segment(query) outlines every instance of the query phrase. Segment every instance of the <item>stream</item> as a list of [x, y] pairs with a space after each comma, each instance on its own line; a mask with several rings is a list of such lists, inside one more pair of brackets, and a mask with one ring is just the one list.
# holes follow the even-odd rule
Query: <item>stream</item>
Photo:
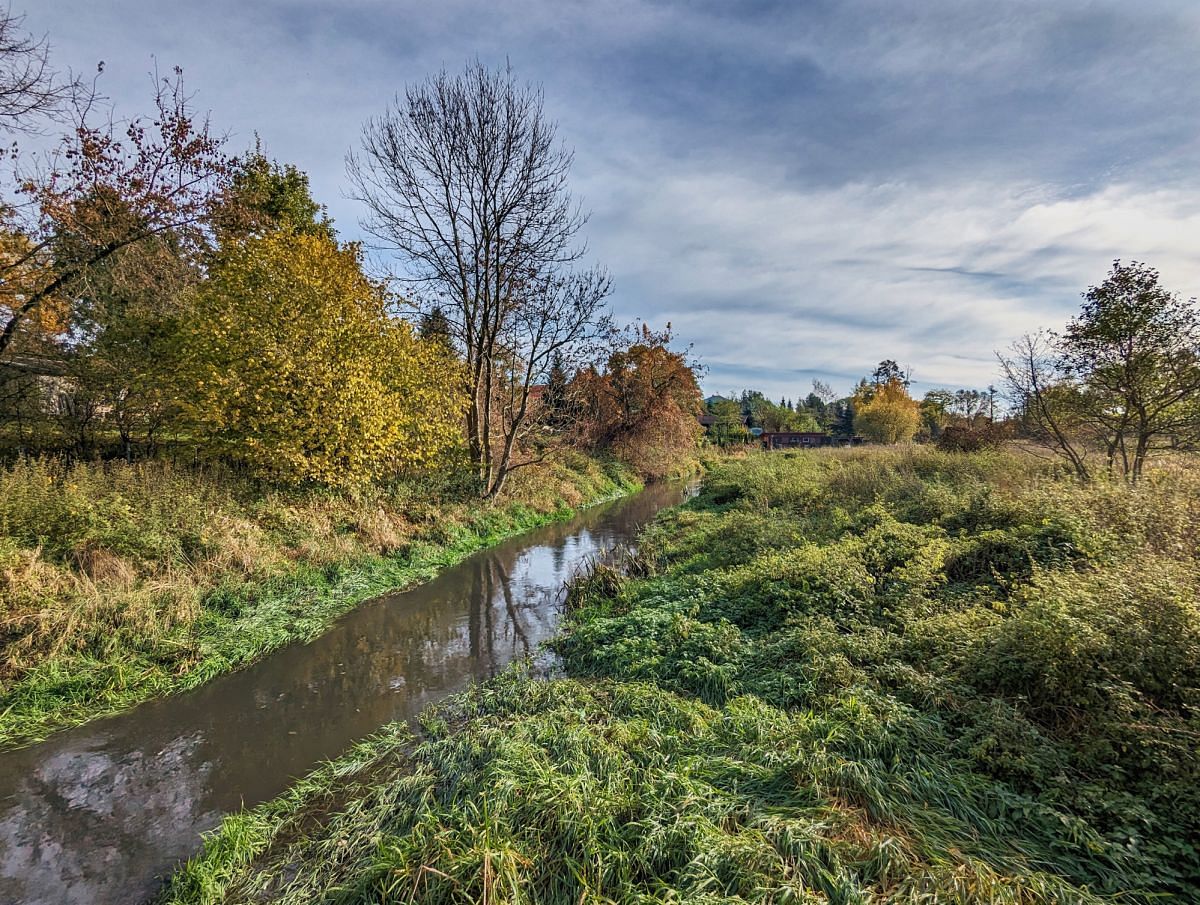
[[0, 903], [67, 905], [127, 905], [152, 897], [171, 868], [200, 849], [200, 834], [217, 826], [223, 814], [276, 797], [299, 777], [389, 721], [413, 719], [423, 708], [530, 655], [556, 632], [563, 586], [584, 563], [615, 545], [627, 544], [660, 509], [683, 500], [682, 487], [661, 485], [520, 536], [473, 555], [426, 584], [359, 605], [313, 642], [285, 647], [253, 665], [183, 695], [149, 702], [123, 714], [58, 733], [42, 744], [0, 754]]

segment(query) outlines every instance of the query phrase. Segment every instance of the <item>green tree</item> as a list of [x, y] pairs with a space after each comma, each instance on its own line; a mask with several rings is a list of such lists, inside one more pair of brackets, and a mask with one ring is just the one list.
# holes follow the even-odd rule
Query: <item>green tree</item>
[[907, 388], [910, 384], [910, 373], [904, 370], [893, 360], [882, 360], [872, 374], [872, 383], [876, 385], [883, 385], [898, 382]]
[[574, 419], [574, 407], [571, 402], [570, 380], [561, 354], [557, 354], [552, 358], [547, 377], [543, 398], [544, 422], [549, 429], [556, 432], [566, 429]]
[[336, 232], [324, 206], [313, 200], [307, 174], [290, 164], [281, 165], [265, 156], [261, 143], [257, 142], [253, 150], [235, 160], [230, 170], [230, 179], [214, 217], [219, 230], [234, 237], [261, 235], [278, 230], [290, 231], [335, 240]]
[[736, 443], [744, 443], [749, 436], [744, 420], [741, 404], [733, 399], [723, 399], [716, 400], [711, 407], [711, 414], [716, 418], [710, 429], [710, 436], [714, 443], [723, 446], [727, 446]]
[[951, 391], [944, 389], [935, 389], [927, 392], [919, 405], [921, 422], [920, 433], [923, 437], [936, 440], [951, 420], [955, 397]]
[[[151, 453], [175, 411], [173, 358], [185, 295], [198, 284], [202, 273], [188, 243], [167, 232], [127, 247], [93, 267], [73, 283], [70, 311], [72, 344], [64, 363], [80, 402], [77, 412], [88, 416], [87, 428], [110, 430], [118, 434], [126, 460], [132, 459], [136, 445]], [[87, 434], [79, 434], [78, 446], [84, 446]], [[89, 413], [89, 401], [96, 411]]]
[[424, 341], [440, 344], [446, 350], [453, 351], [453, 338], [451, 325], [443, 309], [439, 306], [435, 306], [428, 311], [423, 313], [419, 321], [418, 332], [420, 338]]
[[1131, 481], [1137, 481], [1152, 450], [1167, 445], [1192, 445], [1200, 432], [1198, 405], [1200, 398], [1200, 316], [1194, 299], [1185, 299], [1161, 286], [1157, 270], [1138, 262], [1125, 265], [1116, 260], [1105, 282], [1086, 291], [1081, 313], [1071, 321], [1058, 344], [1060, 366], [1066, 378], [1079, 389], [1080, 416], [1097, 430], [1105, 444], [1109, 468], [1119, 461], [1123, 472]]

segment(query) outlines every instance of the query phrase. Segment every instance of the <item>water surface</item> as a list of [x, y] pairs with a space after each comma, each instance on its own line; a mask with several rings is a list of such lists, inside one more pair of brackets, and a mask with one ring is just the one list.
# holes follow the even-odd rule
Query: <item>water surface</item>
[[425, 585], [364, 604], [342, 618], [318, 640], [285, 648], [252, 666], [180, 696], [144, 704], [127, 713], [57, 734], [40, 745], [0, 755], [0, 902], [75, 905], [140, 902], [153, 894], [170, 868], [199, 849], [201, 832], [213, 828], [225, 813], [272, 798], [313, 767], [389, 721], [411, 719], [426, 706], [531, 654], [555, 632], [563, 585], [584, 562], [615, 545], [627, 543], [658, 510], [683, 498], [680, 488], [654, 487], [633, 497], [583, 512], [571, 521], [544, 527], [472, 556]]

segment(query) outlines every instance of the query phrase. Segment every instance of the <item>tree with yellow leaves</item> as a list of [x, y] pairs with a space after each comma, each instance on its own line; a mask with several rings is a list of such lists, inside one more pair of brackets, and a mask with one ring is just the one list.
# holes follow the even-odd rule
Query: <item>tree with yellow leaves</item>
[[856, 391], [853, 399], [855, 432], [874, 442], [890, 444], [912, 441], [921, 425], [920, 405], [909, 395], [906, 380], [901, 376], [891, 373], [872, 383], [863, 382]]
[[195, 294], [180, 339], [181, 400], [186, 428], [209, 450], [286, 480], [341, 486], [359, 484], [378, 476], [429, 466], [460, 440], [464, 403], [459, 366], [440, 345], [419, 342], [407, 323], [388, 316], [386, 291], [363, 274], [357, 246], [340, 246], [330, 236], [281, 231], [229, 244]]

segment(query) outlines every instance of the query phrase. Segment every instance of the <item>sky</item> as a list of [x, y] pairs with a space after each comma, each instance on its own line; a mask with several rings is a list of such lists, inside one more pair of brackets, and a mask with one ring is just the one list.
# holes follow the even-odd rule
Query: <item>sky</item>
[[403, 86], [477, 58], [544, 87], [546, 108], [575, 157], [570, 186], [592, 215], [585, 229], [589, 262], [606, 265], [615, 282], [611, 305], [617, 319], [671, 327], [705, 364], [705, 392], [758, 388], [773, 398], [805, 396], [818, 378], [844, 393], [886, 357], [911, 368], [915, 388], [986, 386], [997, 379], [995, 353], [1025, 331], [1062, 326], [1078, 307], [1082, 290], [1102, 281], [1113, 259], [1142, 260], [1160, 269], [1164, 284], [1187, 297], [1200, 293], [1200, 0], [747, 0], [589, 0], [390, 0], [13, 0], [32, 31], [48, 34], [57, 66], [87, 73], [104, 60], [101, 89], [123, 116], [149, 107], [152, 70], [181, 66], [195, 103], [239, 151], [260, 135], [270, 156], [304, 169], [344, 239], [364, 238], [343, 163], [369, 117], [382, 113]]

